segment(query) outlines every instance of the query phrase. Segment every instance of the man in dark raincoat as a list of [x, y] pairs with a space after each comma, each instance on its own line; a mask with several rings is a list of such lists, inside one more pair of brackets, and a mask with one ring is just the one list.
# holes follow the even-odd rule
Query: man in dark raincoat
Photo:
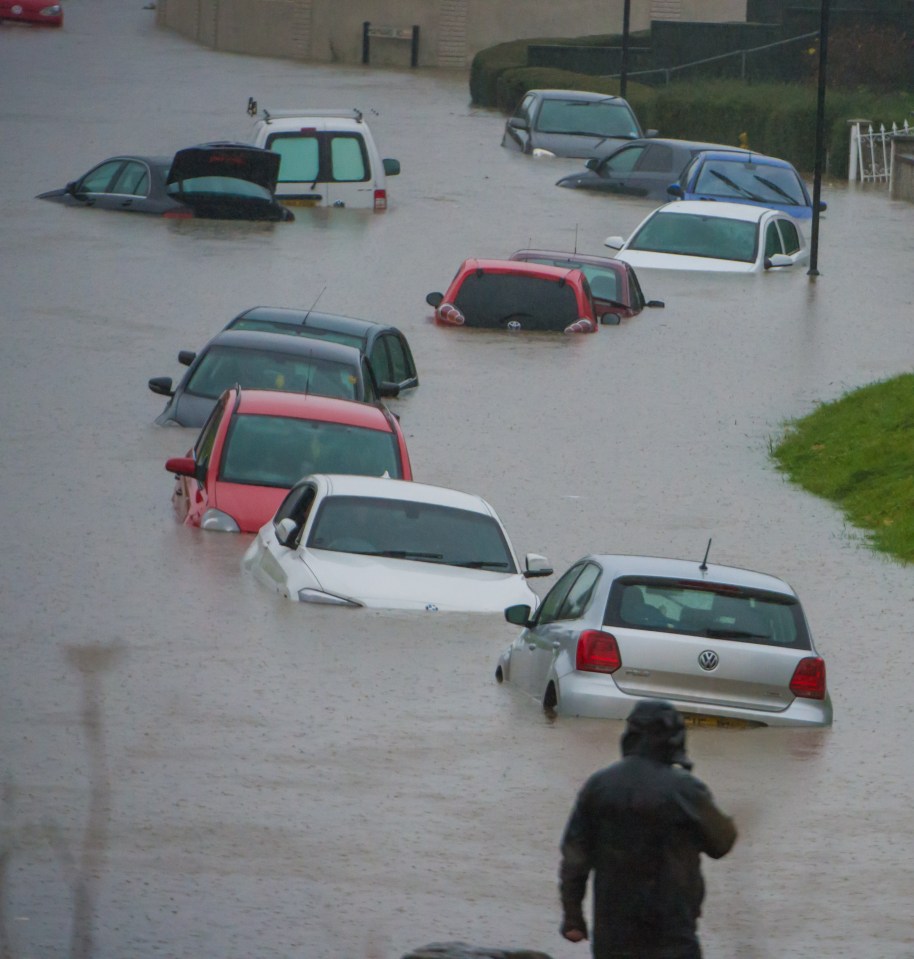
[[589, 874], [593, 871], [593, 959], [701, 959], [696, 929], [704, 892], [699, 860], [701, 852], [718, 859], [731, 850], [737, 836], [732, 820], [717, 808], [707, 787], [689, 772], [692, 766], [685, 753], [685, 728], [683, 718], [669, 702], [650, 700], [638, 702], [630, 715], [621, 741], [623, 759], [592, 775], [581, 789], [564, 833], [561, 849], [560, 890], [563, 911], [562, 936], [575, 943], [589, 937], [582, 906]]

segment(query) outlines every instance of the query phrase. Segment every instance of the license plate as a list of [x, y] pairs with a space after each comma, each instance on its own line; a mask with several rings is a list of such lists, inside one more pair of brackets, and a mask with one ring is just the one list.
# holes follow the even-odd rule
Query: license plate
[[736, 718], [694, 714], [684, 714], [683, 717], [686, 725], [692, 727], [705, 727], [728, 728], [740, 729], [757, 727], [764, 724]]
[[310, 198], [288, 197], [277, 196], [277, 200], [283, 205], [288, 206], [311, 207], [315, 207], [320, 205], [320, 198]]

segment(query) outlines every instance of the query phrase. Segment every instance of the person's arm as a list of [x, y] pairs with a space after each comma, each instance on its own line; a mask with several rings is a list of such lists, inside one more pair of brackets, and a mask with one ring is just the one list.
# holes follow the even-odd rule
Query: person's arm
[[696, 825], [702, 837], [701, 850], [713, 858], [718, 859], [727, 854], [735, 843], [737, 833], [733, 820], [718, 809], [707, 786], [691, 774], [685, 774], [680, 792], [680, 805]]
[[559, 870], [559, 885], [563, 916], [560, 932], [566, 939], [575, 942], [588, 938], [588, 930], [582, 907], [589, 875], [592, 868], [590, 832], [584, 807], [584, 791], [582, 790], [567, 824], [561, 843], [561, 860]]

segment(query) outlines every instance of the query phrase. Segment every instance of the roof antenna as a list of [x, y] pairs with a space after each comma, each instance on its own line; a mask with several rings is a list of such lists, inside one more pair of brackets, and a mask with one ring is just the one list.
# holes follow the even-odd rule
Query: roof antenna
[[700, 565], [699, 569], [706, 572], [708, 568], [707, 561], [712, 541], [710, 537], [702, 563]]
[[305, 315], [302, 320], [301, 325], [305, 326], [309, 317], [311, 313], [314, 309], [326, 289], [326, 285], [325, 285], [315, 299], [312, 304], [307, 311]]
[[576, 256], [577, 250], [577, 245], [579, 225], [580, 224], [576, 224], [575, 229], [575, 237], [574, 248], [573, 252]]

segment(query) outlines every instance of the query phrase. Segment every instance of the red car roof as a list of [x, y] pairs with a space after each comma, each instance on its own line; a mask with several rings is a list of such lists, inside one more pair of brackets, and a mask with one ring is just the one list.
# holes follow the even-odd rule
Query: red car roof
[[575, 274], [579, 277], [583, 277], [581, 271], [575, 268], [558, 267], [545, 264], [517, 260], [503, 259], [478, 259], [474, 258], [465, 260], [458, 272], [458, 276], [478, 269], [492, 273], [510, 273], [550, 279], [556, 279], [567, 278], [569, 274]]
[[270, 415], [340, 423], [387, 432], [393, 432], [386, 414], [380, 407], [366, 403], [317, 395], [267, 390], [241, 389], [237, 412], [246, 415]]

